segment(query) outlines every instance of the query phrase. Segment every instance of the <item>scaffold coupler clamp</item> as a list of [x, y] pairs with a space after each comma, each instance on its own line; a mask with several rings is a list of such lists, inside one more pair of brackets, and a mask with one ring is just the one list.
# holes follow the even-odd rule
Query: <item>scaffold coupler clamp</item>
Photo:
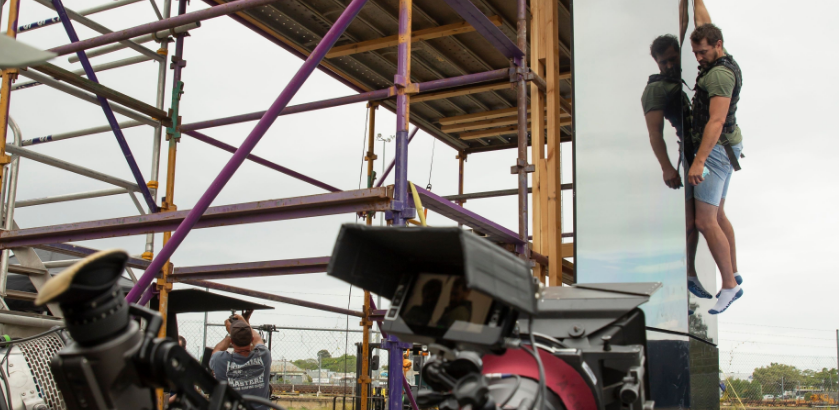
[[511, 174], [518, 174], [519, 170], [523, 168], [525, 173], [531, 173], [535, 172], [535, 164], [527, 164], [525, 160], [521, 159], [517, 159], [516, 163], [517, 164], [511, 167]]
[[177, 143], [181, 138], [180, 126], [182, 119], [179, 114], [179, 103], [183, 92], [184, 85], [183, 81], [178, 81], [173, 88], [172, 102], [171, 107], [169, 110], [169, 114], [171, 118], [171, 126], [166, 128], [166, 139], [170, 140], [174, 139]]

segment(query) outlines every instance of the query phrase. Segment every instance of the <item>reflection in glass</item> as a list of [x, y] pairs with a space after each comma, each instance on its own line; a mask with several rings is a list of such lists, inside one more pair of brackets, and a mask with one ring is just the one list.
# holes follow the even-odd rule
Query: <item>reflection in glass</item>
[[[682, 332], [688, 332], [688, 293], [686, 283], [686, 233], [684, 192], [680, 188], [683, 181], [678, 171], [680, 157], [678, 139], [685, 134], [681, 80], [678, 74], [681, 61], [677, 34], [680, 28], [678, 3], [671, 0], [648, 0], [629, 2], [592, 0], [574, 3], [574, 72], [576, 225], [576, 268], [579, 282], [660, 282], [664, 285], [643, 308], [648, 326]], [[658, 52], [651, 58], [651, 42]], [[646, 114], [652, 111], [658, 112], [648, 118]]]

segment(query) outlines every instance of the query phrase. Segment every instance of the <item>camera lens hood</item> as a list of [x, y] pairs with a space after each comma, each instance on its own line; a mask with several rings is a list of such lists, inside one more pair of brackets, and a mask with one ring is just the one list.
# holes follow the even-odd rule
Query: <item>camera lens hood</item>
[[96, 344], [112, 337], [126, 328], [129, 322], [128, 305], [124, 298], [123, 292], [118, 285], [118, 281], [122, 274], [129, 256], [125, 251], [115, 249], [98, 252], [87, 257], [50, 279], [41, 290], [36, 300], [36, 306], [57, 301], [62, 309], [68, 330], [75, 341], [84, 346]]

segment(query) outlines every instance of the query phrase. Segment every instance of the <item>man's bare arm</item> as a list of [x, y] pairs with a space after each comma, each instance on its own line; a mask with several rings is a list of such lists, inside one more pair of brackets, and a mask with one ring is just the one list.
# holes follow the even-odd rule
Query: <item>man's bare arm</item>
[[666, 185], [671, 188], [676, 189], [681, 186], [681, 178], [671, 162], [667, 153], [667, 147], [663, 136], [664, 118], [663, 111], [659, 110], [654, 110], [645, 114], [645, 118], [648, 130], [651, 146], [663, 172], [663, 178]]
[[217, 353], [217, 352], [226, 351], [228, 350], [231, 344], [231, 340], [230, 336], [225, 336], [214, 348], [211, 355]]
[[264, 341], [257, 330], [252, 330], [253, 338], [253, 345], [255, 346], [259, 344], [265, 344]]
[[695, 26], [698, 27], [703, 25], [712, 23], [710, 15], [705, 5], [703, 0], [694, 0], [694, 14]]
[[692, 166], [689, 172], [688, 179], [691, 184], [696, 185], [703, 181], [702, 174], [705, 162], [720, 138], [728, 111], [731, 99], [730, 97], [715, 96], [710, 98], [710, 106], [709, 108], [710, 118], [705, 127], [701, 142]]
[[679, 12], [680, 34], [679, 38], [680, 46], [683, 44], [688, 25], [689, 18], [688, 13], [689, 4], [689, 0], [680, 0], [679, 7]]

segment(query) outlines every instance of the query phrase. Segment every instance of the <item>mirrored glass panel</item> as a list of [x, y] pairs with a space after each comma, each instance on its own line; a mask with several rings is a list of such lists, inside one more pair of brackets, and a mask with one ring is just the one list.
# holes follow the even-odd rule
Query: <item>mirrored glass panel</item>
[[575, 173], [576, 203], [576, 263], [578, 282], [660, 282], [664, 285], [643, 308], [645, 312], [648, 326], [685, 333], [689, 327], [688, 310], [685, 200], [679, 142], [682, 132], [682, 110], [684, 99], [679, 73], [682, 58], [679, 52], [679, 7], [677, 0], [643, 0], [628, 2], [604, 0], [576, 1], [573, 6], [574, 46]]

